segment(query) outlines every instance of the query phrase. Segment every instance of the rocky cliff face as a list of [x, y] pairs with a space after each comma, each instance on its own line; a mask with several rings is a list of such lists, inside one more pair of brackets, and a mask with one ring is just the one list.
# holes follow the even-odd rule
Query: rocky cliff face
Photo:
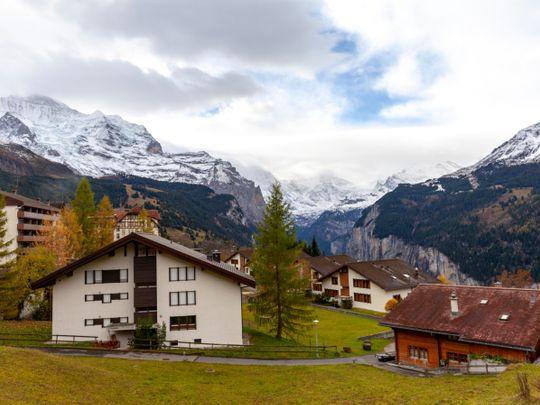
[[444, 275], [450, 282], [458, 284], [477, 284], [476, 281], [461, 272], [458, 265], [454, 263], [445, 255], [434, 248], [411, 244], [405, 242], [393, 234], [381, 239], [374, 235], [375, 222], [380, 212], [375, 204], [366, 217], [362, 225], [354, 227], [350, 236], [345, 244], [345, 249], [346, 253], [360, 260], [374, 260], [394, 258], [400, 258], [408, 263], [425, 271], [429, 271], [436, 275]]

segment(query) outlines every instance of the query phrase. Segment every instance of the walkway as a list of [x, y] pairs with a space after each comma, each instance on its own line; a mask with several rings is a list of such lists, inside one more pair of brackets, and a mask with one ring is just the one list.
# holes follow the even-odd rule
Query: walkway
[[423, 373], [397, 368], [384, 363], [378, 362], [374, 354], [354, 357], [346, 357], [319, 359], [264, 359], [232, 358], [201, 356], [187, 355], [168, 353], [153, 353], [147, 352], [91, 350], [47, 347], [45, 348], [34, 348], [43, 351], [60, 355], [73, 356], [110, 358], [116, 359], [135, 360], [165, 361], [174, 362], [188, 362], [210, 364], [239, 365], [272, 366], [310, 366], [333, 365], [356, 364], [369, 365], [404, 375], [424, 377]]

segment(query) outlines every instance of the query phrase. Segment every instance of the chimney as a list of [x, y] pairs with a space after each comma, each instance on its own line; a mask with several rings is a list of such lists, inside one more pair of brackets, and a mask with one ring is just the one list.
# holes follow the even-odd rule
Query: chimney
[[418, 280], [419, 276], [419, 271], [418, 267], [415, 267], [413, 275], [414, 279]]
[[495, 281], [497, 282], [494, 282], [492, 286], [495, 287], [499, 288], [502, 287], [502, 283], [499, 281]]
[[459, 311], [458, 304], [458, 300], [457, 295], [455, 291], [454, 290], [451, 294], [450, 300], [451, 310], [451, 314], [454, 316], [458, 315]]
[[221, 252], [218, 250], [214, 250], [212, 253], [212, 261], [219, 262], [221, 262]]

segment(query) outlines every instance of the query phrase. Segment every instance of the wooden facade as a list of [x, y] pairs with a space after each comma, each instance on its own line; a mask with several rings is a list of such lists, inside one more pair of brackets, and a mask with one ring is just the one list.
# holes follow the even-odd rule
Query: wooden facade
[[[456, 359], [465, 358], [470, 358], [470, 355], [481, 355], [498, 356], [510, 362], [520, 362], [533, 361], [539, 354], [538, 350], [534, 353], [516, 349], [475, 343], [470, 343], [458, 341], [457, 337], [433, 333], [419, 332], [398, 329], [394, 329], [396, 346], [396, 360], [400, 363], [432, 368], [442, 366], [447, 364], [451, 365], [461, 363]], [[425, 349], [427, 352], [427, 358], [422, 358], [418, 356], [418, 350], [414, 349]]]

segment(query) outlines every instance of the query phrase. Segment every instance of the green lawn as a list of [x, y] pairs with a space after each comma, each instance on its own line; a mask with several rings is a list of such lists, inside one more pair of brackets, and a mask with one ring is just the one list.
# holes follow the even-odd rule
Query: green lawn
[[[389, 330], [387, 328], [380, 326], [378, 320], [360, 317], [337, 312], [320, 308], [313, 308], [313, 318], [320, 320], [317, 327], [319, 339], [319, 345], [337, 346], [340, 353], [344, 347], [350, 347], [352, 350], [352, 355], [361, 355], [366, 353], [362, 348], [362, 342], [358, 340], [358, 337]], [[247, 306], [244, 306], [244, 324], [252, 329], [258, 330], [261, 332], [267, 332], [264, 327], [256, 325], [253, 314], [249, 312]], [[310, 328], [305, 337], [298, 340], [300, 344], [315, 345], [315, 330]], [[381, 351], [390, 342], [386, 339], [372, 339], [373, 351]]]
[[[29, 403], [78, 403], [82, 404], [139, 403], [198, 403], [211, 404], [234, 403], [309, 403], [416, 404], [500, 404], [519, 403], [516, 394], [516, 368], [498, 376], [450, 376], [431, 378], [406, 377], [367, 366], [355, 365], [278, 367], [274, 366], [232, 366], [174, 362], [138, 361], [83, 357], [65, 357], [24, 349], [0, 347], [0, 404]], [[527, 373], [531, 383], [540, 381], [540, 366], [518, 366], [519, 371]], [[532, 394], [540, 399], [540, 389], [532, 387]]]

